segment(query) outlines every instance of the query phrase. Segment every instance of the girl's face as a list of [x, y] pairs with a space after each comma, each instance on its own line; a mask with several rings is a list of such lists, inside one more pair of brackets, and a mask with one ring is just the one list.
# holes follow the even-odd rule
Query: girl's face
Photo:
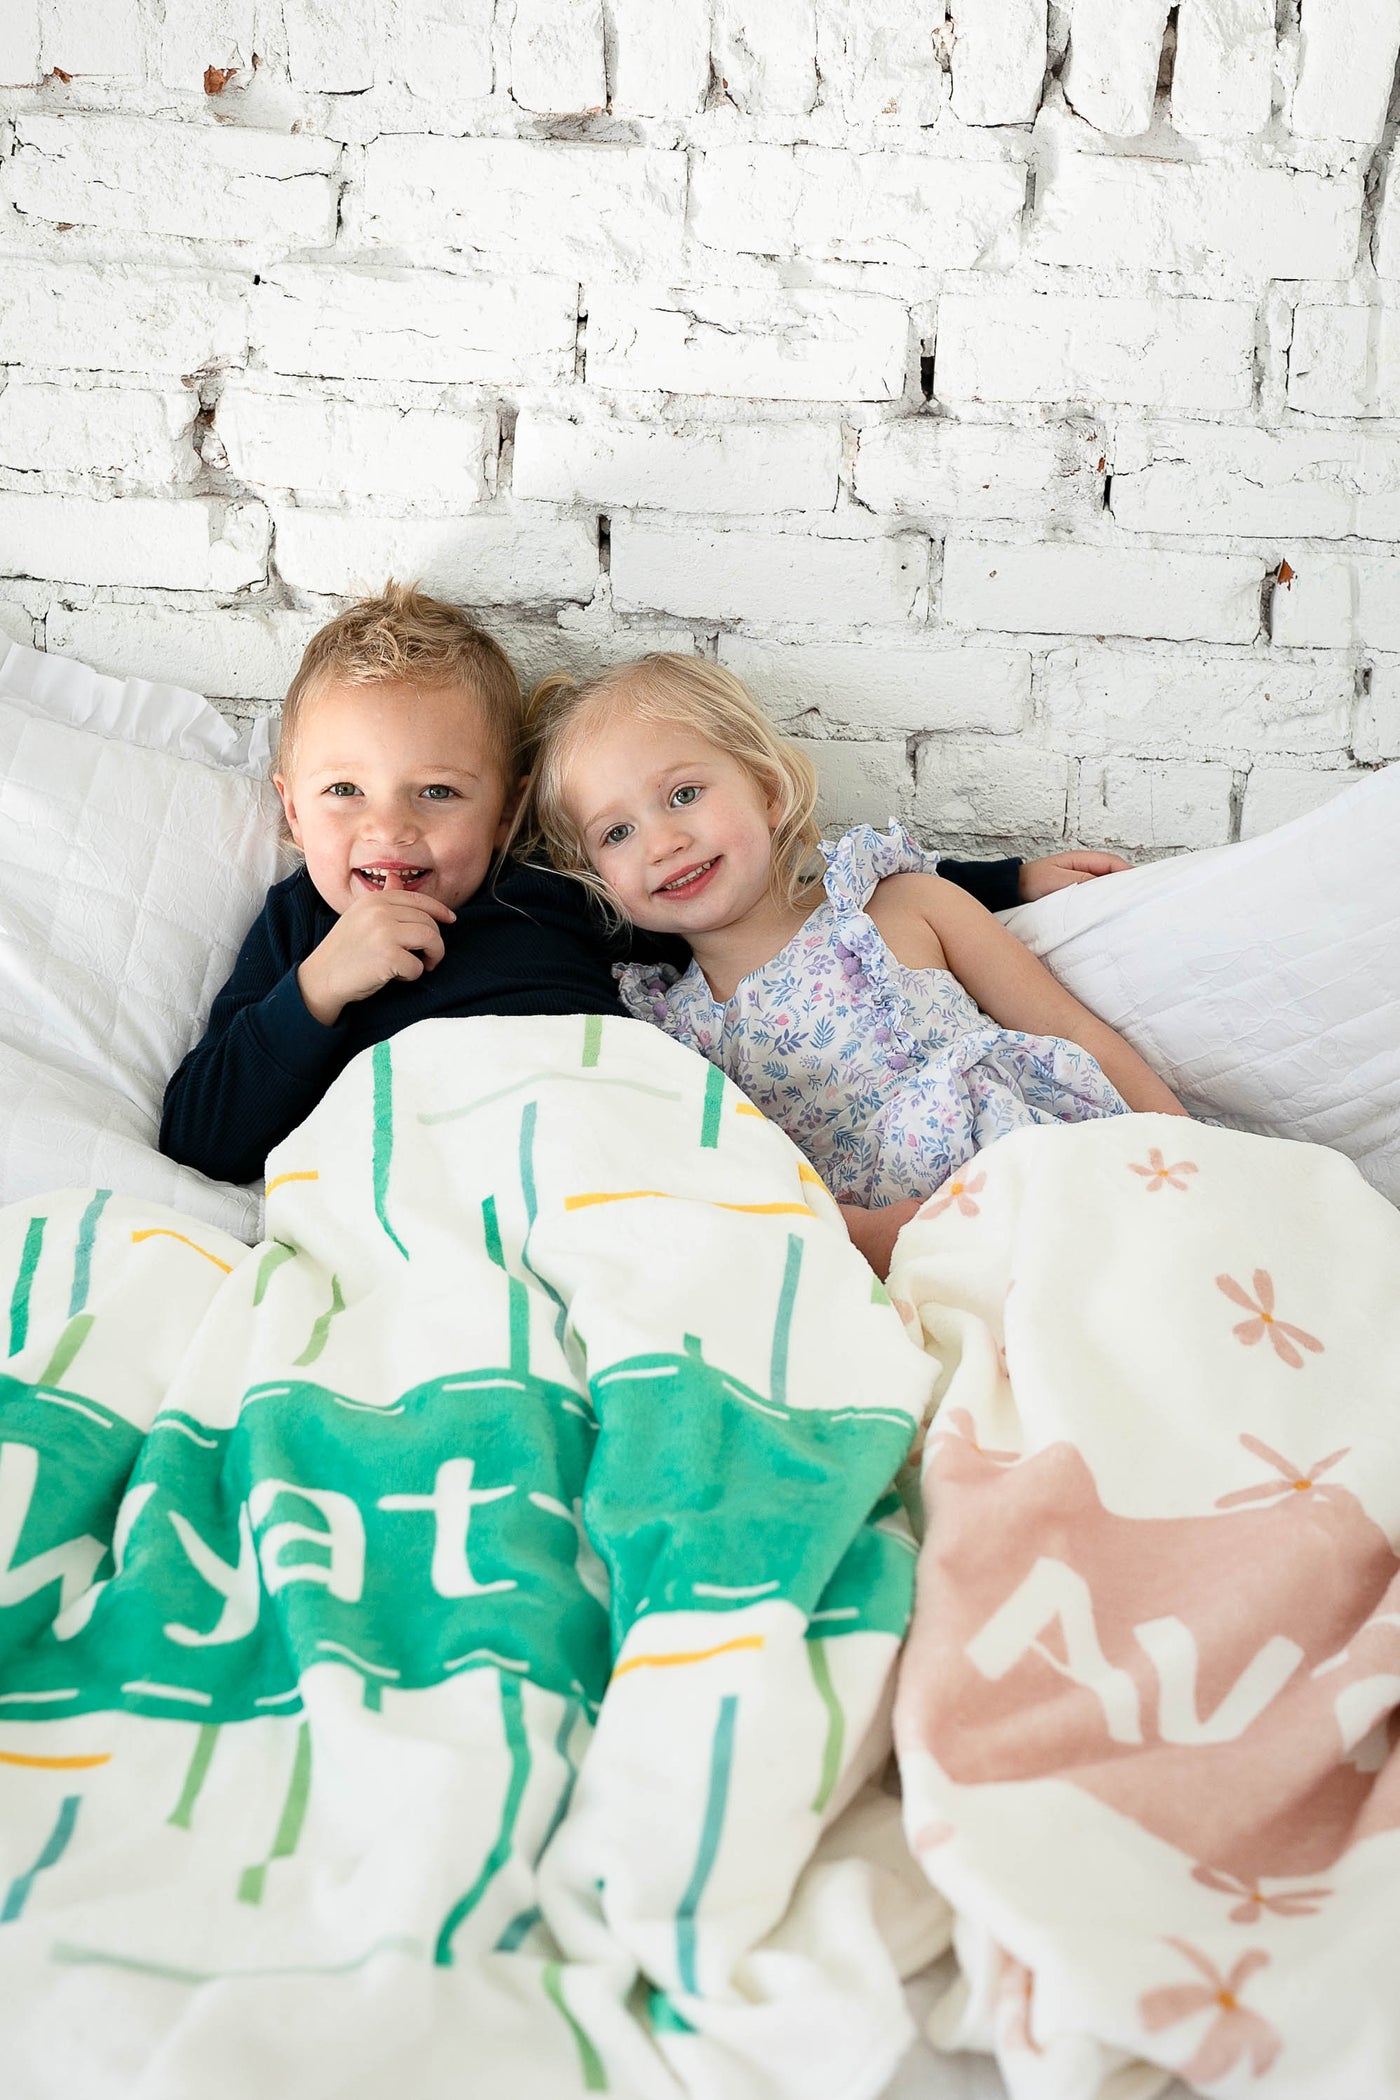
[[674, 723], [613, 720], [581, 733], [564, 771], [564, 799], [595, 871], [608, 883], [626, 917], [643, 929], [674, 934], [688, 940], [736, 923], [769, 897], [775, 812], [747, 769], [695, 730]]

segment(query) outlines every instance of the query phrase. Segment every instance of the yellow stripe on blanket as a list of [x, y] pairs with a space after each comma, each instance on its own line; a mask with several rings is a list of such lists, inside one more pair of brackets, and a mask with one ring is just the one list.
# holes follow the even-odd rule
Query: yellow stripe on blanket
[[231, 1273], [231, 1265], [221, 1260], [185, 1235], [168, 1228], [147, 1228], [131, 1232], [131, 1239], [133, 1244], [160, 1236], [169, 1237], [186, 1245], [226, 1273]]
[[319, 1170], [302, 1170], [287, 1172], [279, 1175], [265, 1185], [265, 1198], [269, 1198], [275, 1190], [288, 1183], [319, 1180]]
[[111, 1761], [111, 1753], [85, 1755], [49, 1756], [0, 1751], [0, 1763], [24, 1767], [59, 1770], [86, 1769], [102, 1765]]
[[[650, 1198], [666, 1200], [691, 1200], [677, 1197], [671, 1192], [647, 1189], [612, 1192], [589, 1192], [566, 1197], [564, 1204], [566, 1211], [578, 1210], [590, 1206]], [[812, 1214], [805, 1204], [774, 1203], [748, 1204], [713, 1202], [710, 1206], [728, 1211], [759, 1215], [792, 1215], [808, 1217]]]
[[767, 1638], [758, 1634], [739, 1637], [706, 1650], [642, 1655], [633, 1657], [619, 1664], [612, 1674], [614, 1680], [633, 1670], [645, 1667], [670, 1667], [695, 1663], [723, 1654], [737, 1651], [763, 1649]]

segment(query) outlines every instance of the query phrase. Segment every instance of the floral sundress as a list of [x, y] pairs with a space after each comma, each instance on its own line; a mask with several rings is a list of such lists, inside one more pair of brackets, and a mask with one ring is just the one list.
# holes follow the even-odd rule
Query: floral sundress
[[716, 1064], [804, 1151], [835, 1194], [871, 1207], [929, 1194], [979, 1150], [1010, 1131], [1033, 1124], [1085, 1121], [1129, 1111], [1090, 1053], [1066, 1041], [1001, 1028], [982, 1013], [951, 971], [906, 968], [895, 960], [865, 908], [879, 881], [902, 872], [934, 873], [938, 861], [893, 824], [885, 834], [862, 824], [834, 844], [823, 842], [826, 898], [773, 960], [745, 977], [727, 1002], [716, 1001], [697, 963], [680, 976], [669, 966], [630, 963], [617, 969], [620, 997], [628, 1014], [654, 1023]]

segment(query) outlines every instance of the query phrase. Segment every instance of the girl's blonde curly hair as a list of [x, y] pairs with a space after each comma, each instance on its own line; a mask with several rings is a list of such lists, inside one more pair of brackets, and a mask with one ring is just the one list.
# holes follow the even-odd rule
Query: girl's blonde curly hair
[[779, 737], [741, 681], [721, 666], [699, 657], [657, 652], [580, 681], [564, 670], [547, 675], [532, 689], [525, 710], [525, 757], [531, 773], [512, 843], [524, 849], [543, 850], [557, 869], [575, 878], [599, 897], [614, 917], [620, 917], [616, 898], [592, 866], [581, 831], [567, 808], [566, 783], [569, 759], [590, 733], [622, 717], [689, 728], [742, 764], [777, 815], [773, 828], [772, 881], [775, 897], [793, 905], [809, 890], [820, 832], [814, 814], [817, 792], [816, 773], [805, 755]]

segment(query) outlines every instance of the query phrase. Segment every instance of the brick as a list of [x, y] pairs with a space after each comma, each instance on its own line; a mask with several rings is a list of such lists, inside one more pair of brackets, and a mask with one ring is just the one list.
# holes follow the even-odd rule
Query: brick
[[1332, 416], [1400, 416], [1400, 306], [1319, 306], [1303, 304], [1296, 308], [1288, 360], [1287, 400], [1290, 407], [1305, 413]]
[[0, 636], [29, 647], [36, 646], [36, 620], [22, 603], [0, 595]]
[[518, 272], [525, 257], [530, 270], [558, 271], [573, 276], [586, 269], [663, 273], [677, 250], [684, 218], [685, 162], [683, 153], [640, 147], [504, 139], [387, 136], [367, 146], [364, 161], [364, 225], [368, 240], [433, 255], [445, 248]]
[[1252, 641], [1259, 629], [1264, 562], [1257, 556], [999, 542], [950, 538], [944, 546], [942, 617], [953, 626], [1026, 633], [1112, 634], [1177, 640]]
[[1400, 0], [1366, 0], [1365, 6], [1339, 4], [1339, 0], [1302, 0], [1299, 42], [1299, 71], [1288, 113], [1289, 126], [1297, 136], [1375, 143], [1381, 139], [1400, 42]]
[[387, 575], [421, 580], [426, 589], [467, 605], [527, 605], [590, 597], [598, 579], [596, 527], [575, 521], [544, 523], [522, 521], [507, 514], [452, 520], [393, 519], [277, 507], [275, 550], [278, 571], [288, 584], [312, 592], [339, 596], [379, 588]]
[[902, 646], [873, 641], [848, 644], [775, 644], [727, 633], [719, 636], [718, 660], [745, 682], [780, 726], [797, 730], [805, 724], [844, 734], [872, 731], [888, 736], [972, 729], [1003, 733], [1022, 728], [1029, 714], [1032, 660], [1025, 652], [988, 649]]
[[960, 122], [974, 126], [1030, 123], [1039, 109], [1046, 66], [1047, 25], [1045, 0], [958, 0], [952, 56], [952, 109]]
[[259, 242], [280, 250], [329, 244], [335, 233], [337, 147], [324, 141], [239, 129], [110, 114], [26, 115], [16, 120], [16, 149], [0, 169], [0, 201], [13, 206], [23, 218], [70, 223], [124, 235], [172, 235], [224, 243]]
[[1078, 834], [1113, 848], [1139, 850], [1209, 847], [1225, 843], [1230, 838], [1233, 774], [1230, 766], [1198, 762], [1156, 763], [1112, 759], [1101, 762], [1086, 761], [1080, 766]]
[[36, 84], [41, 76], [39, 7], [38, 0], [7, 0], [5, 7], [0, 9], [0, 86], [22, 86]]
[[337, 8], [334, 0], [281, 0], [287, 47], [287, 72], [295, 88], [311, 93], [352, 94], [365, 92], [376, 84], [376, 58], [383, 45], [376, 8], [367, 6], [351, 9]]
[[205, 72], [209, 67], [237, 71], [250, 68], [254, 49], [254, 0], [181, 0], [180, 6], [167, 8], [155, 38], [154, 73], [162, 84], [190, 92], [202, 89]]
[[136, 7], [94, 6], [90, 0], [43, 0], [41, 63], [44, 73], [56, 68], [74, 75], [137, 79], [142, 74], [141, 20]]
[[1400, 439], [1343, 428], [1318, 433], [1295, 425], [1285, 429], [1221, 428], [1194, 421], [1116, 434], [1110, 499], [1115, 520], [1122, 528], [1161, 532], [1253, 535], [1277, 544], [1281, 536], [1400, 538]]
[[939, 304], [934, 389], [942, 402], [1055, 402], [1074, 399], [1102, 400], [1161, 409], [1185, 409], [1219, 413], [1248, 407], [1253, 400], [1254, 304], [1245, 301], [1091, 297], [1081, 295], [1001, 293], [985, 297], [945, 293]]
[[708, 0], [669, 0], [665, 10], [657, 10], [653, 0], [612, 0], [614, 51], [612, 107], [616, 113], [663, 117], [684, 117], [703, 109], [710, 81], [710, 16]]
[[1171, 111], [1174, 128], [1189, 136], [1248, 137], [1270, 124], [1276, 39], [1275, 0], [1188, 0], [1178, 10], [1177, 43], [1171, 85]]
[[45, 622], [45, 644], [50, 652], [72, 655], [110, 675], [165, 682], [226, 700], [281, 700], [311, 635], [323, 624], [322, 615], [270, 608], [189, 610], [149, 605], [102, 605], [85, 608], [52, 607]]
[[687, 629], [640, 621], [617, 621], [593, 608], [565, 607], [556, 620], [529, 620], [493, 614], [486, 621], [489, 631], [506, 651], [527, 694], [538, 679], [558, 669], [568, 669], [580, 678], [593, 676], [607, 668], [658, 651], [687, 655], [695, 654], [695, 638]]
[[1041, 520], [1087, 510], [1099, 487], [1096, 465], [1104, 450], [1098, 435], [1077, 427], [1014, 429], [916, 415], [861, 431], [853, 484], [857, 498], [877, 512], [925, 518]]
[[199, 467], [191, 432], [200, 405], [195, 391], [178, 387], [159, 391], [97, 387], [90, 390], [13, 379], [0, 398], [0, 466], [33, 473], [120, 475], [155, 485], [191, 480]]
[[240, 481], [333, 499], [344, 495], [393, 496], [411, 503], [451, 503], [464, 508], [480, 501], [485, 493], [483, 461], [488, 422], [482, 411], [458, 415], [442, 409], [408, 409], [327, 398], [324, 394], [278, 395], [235, 381], [226, 387], [217, 407], [214, 429], [226, 452], [229, 469]]
[[740, 112], [765, 116], [805, 114], [813, 108], [817, 95], [815, 7], [812, 0], [768, 0], [761, 9], [744, 0], [716, 0], [714, 27], [714, 64], [725, 95]]
[[267, 572], [268, 516], [253, 502], [125, 497], [105, 501], [74, 496], [0, 493], [0, 574], [115, 586], [146, 586], [190, 590], [234, 590], [262, 580]]
[[934, 125], [948, 99], [948, 85], [935, 44], [935, 33], [944, 30], [943, 0], [930, 0], [913, 10], [902, 0], [819, 0], [817, 11], [817, 48], [823, 104], [835, 104], [848, 122], [916, 127]]
[[906, 266], [960, 268], [977, 263], [1008, 232], [1018, 235], [1025, 194], [1025, 167], [1002, 161], [959, 161], [903, 152], [860, 153], [846, 149], [747, 145], [714, 149], [698, 157], [691, 178], [691, 225], [702, 243], [719, 251], [818, 261], [896, 262]]
[[1066, 758], [1016, 742], [933, 740], [920, 747], [916, 769], [917, 787], [913, 807], [914, 823], [920, 835], [939, 847], [965, 839], [1061, 841], [1065, 834], [1069, 768]]
[[1244, 797], [1240, 835], [1244, 840], [1259, 835], [1318, 809], [1366, 776], [1358, 771], [1311, 771], [1255, 766], [1249, 774]]
[[1163, 39], [1171, 0], [1075, 0], [1068, 58], [1061, 77], [1065, 95], [1074, 111], [1096, 129], [1119, 136], [1134, 136], [1146, 131], [1152, 118]]
[[578, 290], [574, 282], [535, 276], [460, 276], [434, 271], [371, 270], [288, 264], [267, 274], [252, 296], [254, 345], [270, 369], [291, 375], [418, 381], [507, 383], [526, 378], [543, 385], [573, 378]]
[[1045, 735], [1070, 750], [1175, 757], [1182, 753], [1337, 752], [1347, 744], [1354, 680], [1348, 668], [1327, 660], [1298, 662], [1251, 655], [1210, 656], [1177, 648], [1157, 656], [1089, 644], [1049, 651], [1038, 684]]
[[1038, 201], [1030, 252], [1036, 261], [1061, 266], [1109, 269], [1151, 269], [1250, 279], [1276, 277], [1323, 279], [1349, 277], [1356, 263], [1362, 208], [1361, 175], [1324, 176], [1275, 168], [1243, 168], [1235, 165], [1137, 160], [1103, 154], [1065, 153], [1059, 160]]
[[824, 836], [836, 837], [857, 823], [871, 823], [883, 830], [890, 818], [899, 818], [906, 812], [913, 789], [913, 776], [903, 743], [887, 741], [791, 738], [791, 742], [813, 762], [818, 780], [817, 818]]
[[762, 621], [774, 625], [845, 627], [904, 624], [921, 608], [928, 586], [928, 541], [909, 534], [886, 540], [812, 539], [801, 533], [680, 532], [636, 518], [615, 518], [612, 536], [612, 600], [620, 611], [667, 612], [685, 619]]
[[838, 422], [655, 425], [611, 419], [581, 419], [526, 408], [520, 412], [515, 434], [512, 486], [516, 498], [729, 514], [791, 510], [832, 510], [837, 496], [842, 440]]
[[1272, 633], [1276, 646], [1356, 647], [1400, 650], [1400, 556], [1379, 554], [1346, 556], [1309, 550], [1299, 552], [1294, 579], [1287, 588], [1275, 589], [1272, 602]]
[[412, 10], [399, 10], [392, 45], [385, 55], [385, 69], [416, 97], [448, 106], [490, 96], [493, 84], [491, 34], [495, 0], [418, 0]]
[[1375, 662], [1371, 668], [1367, 691], [1359, 701], [1353, 749], [1358, 760], [1369, 763], [1400, 758], [1400, 657]]
[[246, 293], [237, 280], [135, 265], [55, 265], [9, 259], [0, 273], [0, 362], [73, 369], [185, 374], [243, 358], [247, 341]]
[[601, 109], [607, 98], [603, 41], [603, 24], [600, 0], [516, 0], [511, 39], [511, 94], [520, 107], [541, 112], [570, 112]]
[[703, 288], [648, 293], [610, 284], [592, 292], [588, 322], [587, 379], [601, 387], [794, 400], [884, 400], [902, 396], [910, 348], [910, 316], [902, 301], [862, 293]]

